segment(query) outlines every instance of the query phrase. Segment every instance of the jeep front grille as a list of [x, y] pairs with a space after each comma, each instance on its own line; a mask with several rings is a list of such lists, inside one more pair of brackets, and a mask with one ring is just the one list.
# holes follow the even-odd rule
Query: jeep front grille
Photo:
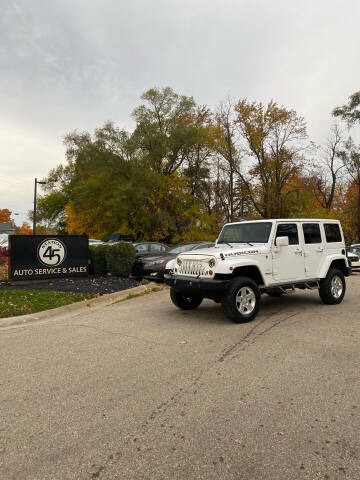
[[179, 275], [180, 274], [194, 276], [204, 276], [208, 275], [208, 264], [203, 262], [199, 260], [182, 260], [182, 261], [181, 265], [177, 265]]

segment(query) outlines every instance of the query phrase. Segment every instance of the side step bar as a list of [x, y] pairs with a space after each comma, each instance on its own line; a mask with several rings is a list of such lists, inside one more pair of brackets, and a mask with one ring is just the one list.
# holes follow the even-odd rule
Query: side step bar
[[287, 284], [274, 286], [267, 288], [266, 288], [262, 291], [279, 291], [285, 294], [294, 292], [296, 288], [302, 289], [317, 290], [320, 288], [319, 283], [319, 281], [311, 281], [307, 282], [303, 282]]
[[295, 287], [293, 286], [287, 286], [283, 287], [279, 287], [279, 290], [284, 293], [291, 293], [295, 291]]

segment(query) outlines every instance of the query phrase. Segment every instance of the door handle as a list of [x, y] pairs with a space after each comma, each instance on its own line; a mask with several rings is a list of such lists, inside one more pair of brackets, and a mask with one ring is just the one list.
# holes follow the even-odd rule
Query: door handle
[[323, 252], [324, 251], [324, 247], [319, 247], [315, 250], [318, 252]]
[[298, 255], [302, 255], [302, 250], [301, 249], [297, 249], [293, 251], [295, 252], [294, 253]]

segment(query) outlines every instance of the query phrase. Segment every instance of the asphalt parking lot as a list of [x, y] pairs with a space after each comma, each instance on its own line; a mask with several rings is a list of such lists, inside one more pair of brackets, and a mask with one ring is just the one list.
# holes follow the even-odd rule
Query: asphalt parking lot
[[316, 292], [297, 292], [280, 299], [264, 296], [260, 315], [253, 323], [240, 325], [232, 324], [224, 316], [219, 305], [206, 300], [196, 311], [184, 312], [172, 307], [167, 290], [96, 309], [85, 309], [73, 315], [0, 328], [1, 394], [1, 417], [0, 458], [3, 478], [7, 480], [151, 480], [224, 479], [229, 480], [360, 479], [360, 274], [354, 274], [347, 280], [348, 292], [341, 306], [322, 305]]

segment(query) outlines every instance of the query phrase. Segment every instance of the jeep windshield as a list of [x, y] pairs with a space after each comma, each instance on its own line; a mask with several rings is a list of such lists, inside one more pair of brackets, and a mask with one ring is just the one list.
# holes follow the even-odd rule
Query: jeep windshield
[[270, 233], [272, 228], [272, 222], [247, 223], [243, 222], [238, 224], [228, 225], [224, 227], [220, 235], [217, 244], [245, 243], [267, 243], [269, 238]]

